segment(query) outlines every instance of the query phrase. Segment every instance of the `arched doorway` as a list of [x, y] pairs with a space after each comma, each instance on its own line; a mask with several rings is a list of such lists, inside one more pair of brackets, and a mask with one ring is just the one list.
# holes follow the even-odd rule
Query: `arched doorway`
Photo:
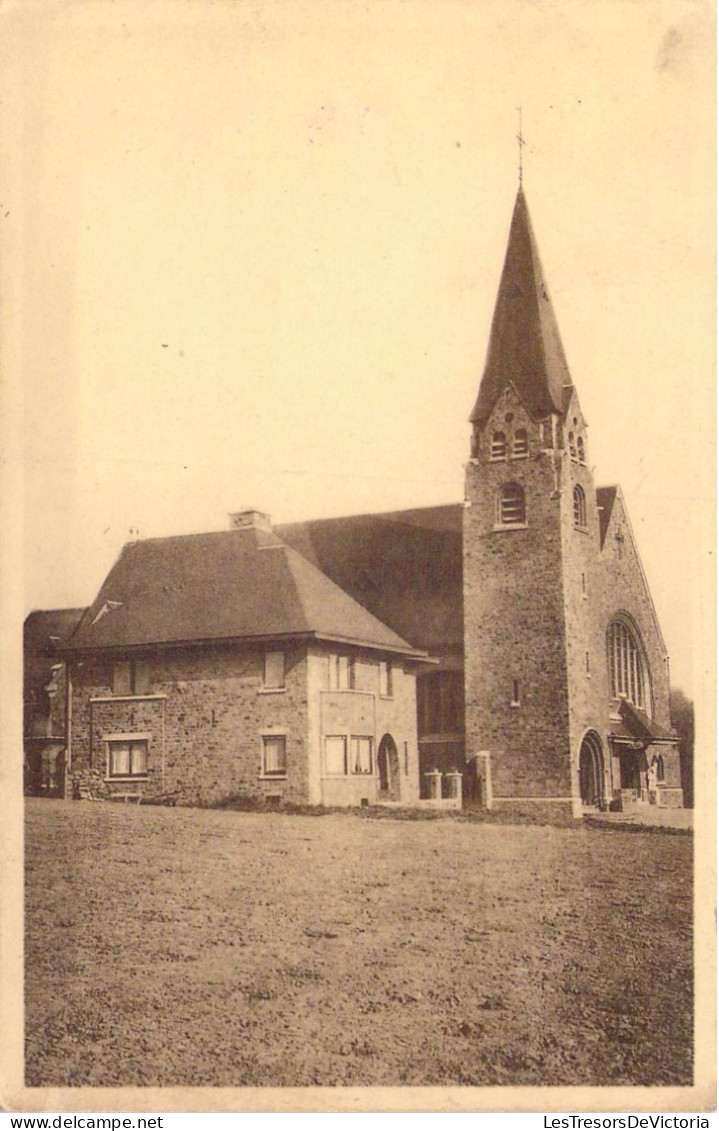
[[579, 780], [581, 801], [584, 806], [600, 807], [604, 800], [604, 764], [602, 744], [600, 739], [596, 732], [590, 731], [585, 736], [581, 744], [579, 760]]
[[385, 734], [381, 740], [378, 748], [377, 763], [379, 782], [378, 791], [380, 800], [393, 800], [398, 801], [400, 797], [400, 787], [399, 758], [396, 745], [391, 735]]

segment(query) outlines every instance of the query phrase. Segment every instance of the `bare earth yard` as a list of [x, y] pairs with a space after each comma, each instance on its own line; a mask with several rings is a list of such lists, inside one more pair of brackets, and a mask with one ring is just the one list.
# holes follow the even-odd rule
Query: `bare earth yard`
[[26, 811], [26, 1084], [31, 1085], [293, 1085], [690, 1084], [692, 1075], [692, 838], [687, 835], [467, 822], [456, 818], [410, 821], [347, 813], [314, 817], [29, 800]]

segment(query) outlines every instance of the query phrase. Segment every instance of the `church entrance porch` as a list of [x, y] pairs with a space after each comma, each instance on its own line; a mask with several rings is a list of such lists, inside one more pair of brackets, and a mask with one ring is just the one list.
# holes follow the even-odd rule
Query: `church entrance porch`
[[579, 776], [580, 796], [583, 808], [604, 808], [605, 804], [604, 775], [604, 761], [602, 744], [599, 735], [590, 730], [585, 736], [581, 744], [579, 760]]

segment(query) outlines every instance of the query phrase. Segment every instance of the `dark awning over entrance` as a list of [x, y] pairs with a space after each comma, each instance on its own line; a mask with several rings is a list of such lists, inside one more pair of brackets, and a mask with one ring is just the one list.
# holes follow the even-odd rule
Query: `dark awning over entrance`
[[643, 743], [650, 744], [654, 742], [669, 742], [676, 741], [675, 735], [661, 726], [653, 720], [643, 711], [625, 700], [622, 700], [619, 707], [619, 714], [627, 737]]

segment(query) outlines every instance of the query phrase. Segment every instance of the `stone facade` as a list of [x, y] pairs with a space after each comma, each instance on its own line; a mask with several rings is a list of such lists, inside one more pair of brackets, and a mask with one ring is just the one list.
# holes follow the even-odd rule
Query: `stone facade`
[[[379, 660], [352, 652], [354, 688], [330, 691], [328, 649], [284, 643], [284, 687], [268, 687], [263, 684], [265, 649], [236, 645], [169, 649], [145, 654], [142, 659], [148, 683], [139, 694], [114, 694], [114, 659], [93, 657], [72, 662], [69, 788], [73, 795], [138, 797], [204, 805], [239, 797], [275, 803], [345, 805], [376, 801], [380, 793], [377, 756], [384, 736], [389, 734], [400, 755], [396, 789], [403, 802], [418, 797], [418, 763], [415, 712], [415, 674], [392, 660], [392, 696], [380, 696]], [[346, 736], [348, 757], [353, 735], [371, 739], [371, 761], [367, 772], [330, 776], [325, 772], [324, 739], [327, 734]], [[139, 769], [111, 763], [112, 745], [130, 742], [147, 744]], [[279, 738], [284, 746], [285, 772], [264, 763], [265, 741]]]

